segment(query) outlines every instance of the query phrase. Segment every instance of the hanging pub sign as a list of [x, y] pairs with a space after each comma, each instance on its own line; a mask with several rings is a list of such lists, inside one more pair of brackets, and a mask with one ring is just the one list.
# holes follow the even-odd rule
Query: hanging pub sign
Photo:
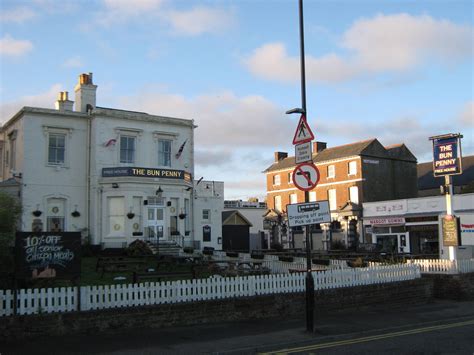
[[461, 146], [460, 139], [463, 136], [459, 134], [449, 134], [440, 136], [430, 137], [433, 142], [433, 173], [435, 177], [450, 175], [462, 174], [462, 165]]
[[442, 224], [443, 246], [457, 246], [461, 245], [460, 242], [460, 236], [458, 222], [459, 224], [458, 218], [452, 215], [446, 215], [442, 217]]
[[15, 243], [15, 273], [20, 278], [57, 278], [72, 279], [80, 276], [81, 268], [81, 232], [17, 232]]

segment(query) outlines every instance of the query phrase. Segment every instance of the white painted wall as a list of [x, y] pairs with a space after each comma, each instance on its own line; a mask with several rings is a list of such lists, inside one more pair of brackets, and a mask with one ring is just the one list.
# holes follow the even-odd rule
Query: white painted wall
[[[224, 182], [206, 181], [201, 181], [198, 185], [196, 180], [194, 186], [194, 220], [195, 240], [200, 241], [201, 249], [205, 247], [212, 247], [217, 250], [222, 250], [222, 214], [224, 202]], [[203, 226], [211, 226], [211, 241], [203, 241]], [[203, 219], [203, 210], [210, 209], [210, 220]]]

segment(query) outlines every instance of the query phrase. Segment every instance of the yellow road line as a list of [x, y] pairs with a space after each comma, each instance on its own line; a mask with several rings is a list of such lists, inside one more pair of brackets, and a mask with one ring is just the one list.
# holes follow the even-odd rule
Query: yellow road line
[[284, 349], [273, 352], [261, 353], [262, 354], [288, 354], [300, 352], [304, 351], [315, 350], [339, 346], [373, 341], [377, 340], [390, 338], [421, 333], [464, 326], [469, 325], [474, 325], [474, 319], [467, 321], [447, 324], [414, 329], [402, 331], [383, 334], [371, 336], [360, 338], [337, 341], [301, 347]]

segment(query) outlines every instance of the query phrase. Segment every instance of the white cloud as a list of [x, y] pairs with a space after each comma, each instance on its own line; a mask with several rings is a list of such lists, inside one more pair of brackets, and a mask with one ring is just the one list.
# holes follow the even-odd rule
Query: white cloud
[[187, 11], [178, 11], [174, 10], [167, 13], [164, 16], [170, 23], [174, 31], [180, 34], [195, 36], [205, 33], [217, 33], [234, 25], [234, 19], [233, 14], [226, 10], [207, 7], [201, 7], [200, 6]]
[[11, 9], [3, 9], [0, 13], [0, 23], [16, 23], [20, 24], [35, 17], [36, 13], [30, 8], [23, 6]]
[[151, 16], [156, 15], [163, 3], [163, 0], [136, 0], [132, 1], [128, 0], [103, 0], [104, 10], [97, 13], [95, 21], [96, 23], [105, 27], [109, 27], [116, 24], [139, 20], [143, 20], [143, 16]]
[[461, 124], [469, 129], [469, 127], [474, 127], [474, 101], [468, 101], [464, 106], [459, 116], [458, 120]]
[[143, 24], [151, 22], [169, 26], [173, 33], [181, 35], [195, 36], [207, 33], [218, 33], [232, 26], [236, 22], [232, 11], [220, 8], [216, 8], [207, 6], [200, 6], [187, 10], [177, 10], [164, 5], [171, 4], [163, 0], [103, 0], [104, 9], [96, 13], [93, 21], [81, 26], [84, 30], [91, 30], [95, 25], [110, 28], [121, 23], [121, 25], [131, 23]]
[[58, 94], [62, 89], [62, 85], [58, 84], [53, 84], [50, 89], [45, 92], [34, 95], [31, 95], [22, 97], [16, 101], [2, 104], [0, 106], [0, 118], [1, 116], [0, 124], [6, 122], [24, 106], [28, 106], [48, 108], [54, 108], [54, 103], [56, 100]]
[[80, 68], [84, 66], [84, 64], [81, 58], [82, 57], [76, 56], [74, 57], [68, 58], [62, 65], [63, 67], [68, 68]]
[[[398, 72], [411, 70], [427, 60], [441, 62], [453, 62], [472, 57], [474, 40], [473, 35], [473, 27], [465, 25], [458, 25], [446, 20], [436, 20], [429, 16], [413, 16], [406, 14], [396, 15], [378, 15], [371, 19], [365, 19], [357, 21], [343, 35], [339, 43], [344, 54], [329, 53], [320, 57], [306, 56], [306, 69], [308, 81], [338, 82], [352, 79], [357, 76], [385, 72]], [[242, 61], [254, 75], [267, 79], [283, 81], [299, 81], [299, 56], [289, 56], [283, 43], [270, 43], [257, 48], [252, 54]]]
[[33, 49], [33, 45], [30, 41], [26, 40], [19, 40], [15, 39], [8, 34], [7, 34], [2, 38], [0, 40], [0, 55], [7, 56], [21, 56], [27, 53]]
[[378, 15], [374, 18], [357, 21], [343, 36], [342, 46], [355, 52], [357, 64], [366, 70], [370, 70], [375, 72], [388, 70], [403, 70], [410, 69], [426, 59], [445, 60], [457, 60], [472, 55], [473, 41], [472, 27], [465, 25], [458, 25], [446, 20], [436, 20], [426, 15], [418, 17], [406, 14], [396, 15]]

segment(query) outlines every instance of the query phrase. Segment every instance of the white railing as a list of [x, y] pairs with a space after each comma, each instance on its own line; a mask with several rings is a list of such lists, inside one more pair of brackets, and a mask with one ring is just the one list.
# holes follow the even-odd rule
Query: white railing
[[[81, 286], [79, 299], [77, 287], [47, 289], [25, 290], [19, 290], [17, 294], [17, 314], [22, 315], [59, 312], [71, 312], [79, 309], [83, 311], [113, 308], [178, 303], [241, 297], [247, 297], [270, 294], [303, 292], [305, 288], [305, 273], [277, 274], [229, 278], [215, 277], [200, 279], [120, 285], [92, 286]], [[416, 265], [394, 265], [371, 268], [342, 269], [313, 272], [316, 290], [357, 286], [409, 280], [420, 278], [420, 268]], [[8, 316], [13, 314], [14, 293], [10, 290], [0, 290], [0, 316]], [[77, 306], [80, 298], [80, 308]]]
[[457, 260], [433, 259], [416, 259], [412, 260], [407, 260], [407, 263], [417, 265], [420, 267], [421, 273], [436, 274], [450, 274], [467, 273], [474, 272], [474, 259], [463, 259]]

